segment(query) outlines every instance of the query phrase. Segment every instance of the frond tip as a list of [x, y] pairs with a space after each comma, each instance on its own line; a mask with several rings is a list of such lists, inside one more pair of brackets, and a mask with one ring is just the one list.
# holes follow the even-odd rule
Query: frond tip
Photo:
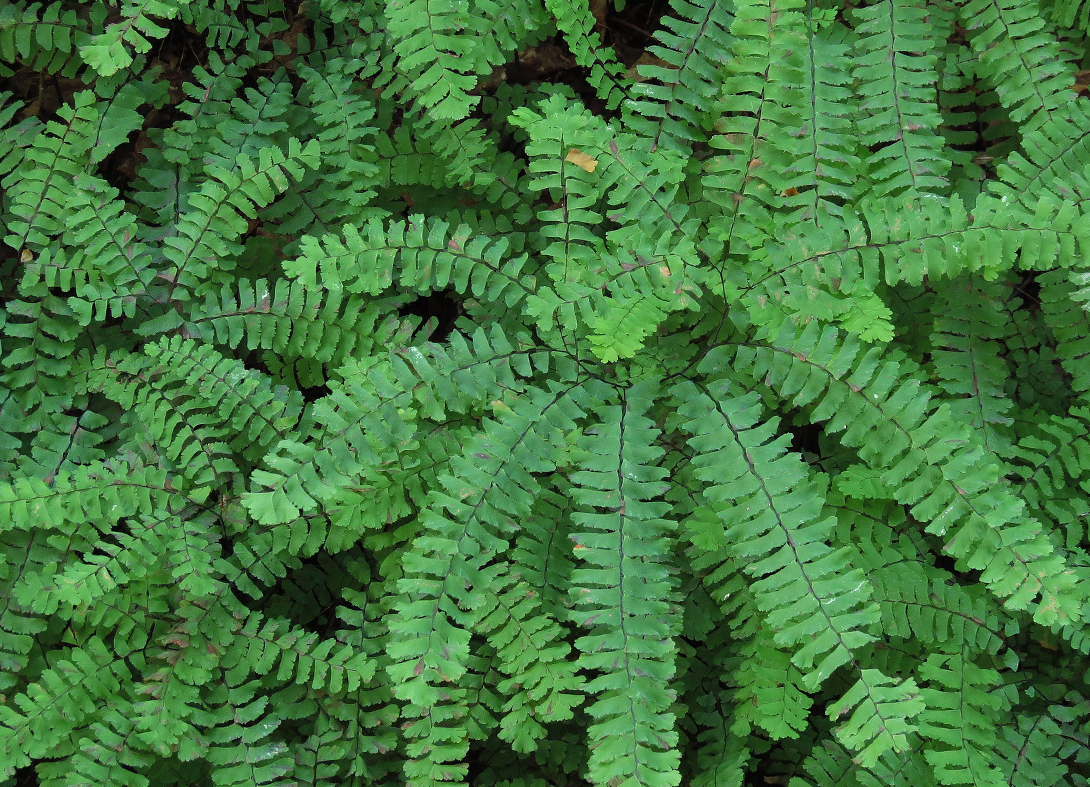
[[836, 735], [843, 743], [858, 754], [852, 759], [864, 768], [872, 767], [887, 751], [904, 752], [909, 748], [911, 734], [917, 730], [917, 724], [912, 720], [924, 711], [925, 703], [913, 679], [909, 678], [900, 681], [887, 677], [877, 670], [861, 670], [859, 679], [840, 700], [829, 708], [828, 715], [831, 720], [837, 721], [846, 713], [852, 713], [847, 721], [836, 728]]

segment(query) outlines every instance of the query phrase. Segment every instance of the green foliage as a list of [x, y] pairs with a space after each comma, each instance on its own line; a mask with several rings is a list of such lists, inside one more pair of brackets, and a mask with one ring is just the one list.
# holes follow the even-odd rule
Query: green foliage
[[[572, 0], [322, 0], [0, 3], [0, 785], [444, 785], [658, 787], [681, 785], [1084, 785], [1090, 770], [1090, 218], [1090, 105], [1079, 84], [1090, 48], [1090, 6], [1080, 0], [832, 3], [672, 0], [662, 16]], [[620, 33], [657, 25], [653, 40]]]

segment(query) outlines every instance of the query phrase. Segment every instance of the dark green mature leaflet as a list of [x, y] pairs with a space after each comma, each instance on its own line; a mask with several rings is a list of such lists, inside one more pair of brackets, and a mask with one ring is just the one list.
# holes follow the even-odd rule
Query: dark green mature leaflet
[[[563, 0], [321, 0], [287, 8], [272, 2], [123, 1], [0, 6], [0, 156], [3, 287], [0, 332], [0, 785], [647, 785], [1084, 785], [1090, 776], [1090, 408], [1090, 268], [1086, 261], [1090, 112], [1082, 91], [1090, 13], [1079, 1], [876, 2], [865, 5], [680, 0], [636, 14]], [[658, 24], [644, 53], [612, 30]]]

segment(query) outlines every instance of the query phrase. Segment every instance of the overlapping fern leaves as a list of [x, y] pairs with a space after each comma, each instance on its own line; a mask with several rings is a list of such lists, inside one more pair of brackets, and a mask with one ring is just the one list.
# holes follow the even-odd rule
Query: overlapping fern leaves
[[[848, 7], [797, 0], [673, 0], [638, 66], [611, 50], [607, 9], [575, 1], [324, 0], [291, 10], [208, 2], [67, 6], [16, 3], [0, 10], [0, 76], [32, 71], [55, 84], [61, 107], [0, 92], [3, 298], [0, 327], [0, 787], [35, 774], [40, 785], [281, 784], [737, 786], [750, 779], [818, 785], [1082, 784], [1090, 766], [1090, 422], [1087, 108], [1077, 82], [1088, 17], [1079, 2], [878, 0]], [[563, 42], [571, 66], [562, 81], [517, 83], [518, 62]], [[179, 82], [163, 53], [184, 36], [200, 59]]]

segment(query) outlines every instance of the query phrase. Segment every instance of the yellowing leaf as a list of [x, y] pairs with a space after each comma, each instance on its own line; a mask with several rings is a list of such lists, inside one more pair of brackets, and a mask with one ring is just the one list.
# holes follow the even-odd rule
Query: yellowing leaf
[[564, 160], [575, 164], [589, 173], [593, 173], [599, 161], [575, 148], [571, 148]]

